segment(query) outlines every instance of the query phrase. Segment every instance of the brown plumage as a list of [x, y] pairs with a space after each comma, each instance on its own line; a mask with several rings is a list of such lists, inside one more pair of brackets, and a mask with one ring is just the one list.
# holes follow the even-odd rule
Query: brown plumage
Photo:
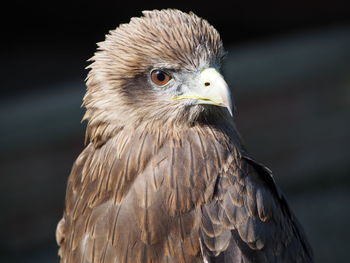
[[86, 111], [84, 119], [88, 121], [86, 136], [87, 145], [74, 164], [68, 182], [64, 215], [57, 228], [57, 241], [60, 246], [59, 253], [62, 263], [191, 262], [312, 262], [312, 253], [302, 230], [283, 197], [275, 185], [270, 170], [250, 158], [242, 146], [230, 112], [232, 108], [230, 94], [221, 76], [218, 72], [224, 52], [219, 34], [208, 22], [191, 13], [187, 14], [177, 10], [145, 11], [142, 18], [132, 18], [129, 24], [123, 24], [109, 34], [94, 55], [87, 80], [87, 91], [83, 101]]

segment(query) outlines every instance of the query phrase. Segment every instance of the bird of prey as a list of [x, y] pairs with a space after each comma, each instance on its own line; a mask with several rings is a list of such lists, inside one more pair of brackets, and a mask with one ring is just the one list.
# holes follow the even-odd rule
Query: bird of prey
[[219, 33], [205, 20], [192, 13], [183, 13], [177, 9], [143, 11], [143, 16], [121, 25], [107, 35], [105, 41], [98, 44], [98, 49], [92, 58], [86, 83], [87, 89], [83, 104], [86, 109], [86, 146], [74, 164], [67, 184], [64, 215], [58, 225], [56, 233], [61, 263], [152, 263], [165, 262], [174, 263], [217, 262], [235, 263], [240, 262], [313, 262], [312, 252], [304, 233], [282, 194], [275, 184], [270, 170], [253, 159], [244, 148], [232, 117], [235, 111], [232, 95], [220, 71], [221, 63], [225, 53]]

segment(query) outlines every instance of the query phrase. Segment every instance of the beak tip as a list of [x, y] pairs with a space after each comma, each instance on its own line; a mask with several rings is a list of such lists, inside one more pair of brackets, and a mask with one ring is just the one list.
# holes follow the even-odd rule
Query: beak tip
[[226, 106], [226, 110], [227, 109], [231, 116], [232, 118], [233, 116], [232, 106], [230, 105], [231, 106]]
[[233, 117], [233, 114], [231, 108], [228, 108], [229, 114], [230, 112], [231, 117]]

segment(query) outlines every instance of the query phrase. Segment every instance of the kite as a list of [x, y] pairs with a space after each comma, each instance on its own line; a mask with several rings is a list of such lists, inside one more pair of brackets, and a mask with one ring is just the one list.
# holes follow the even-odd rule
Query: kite
[[274, 181], [270, 170], [253, 159], [243, 146], [233, 118], [235, 111], [232, 94], [221, 73], [221, 64], [225, 54], [219, 32], [205, 20], [192, 13], [186, 13], [173, 9], [143, 11], [143, 16], [121, 25], [107, 35], [105, 41], [98, 43], [98, 49], [92, 58], [86, 83], [87, 89], [83, 102], [86, 112], [83, 119], [87, 121], [86, 136], [86, 146], [73, 165], [67, 184], [64, 214], [57, 227], [56, 235], [61, 263], [141, 263], [244, 262], [313, 262], [313, 254], [303, 230]]

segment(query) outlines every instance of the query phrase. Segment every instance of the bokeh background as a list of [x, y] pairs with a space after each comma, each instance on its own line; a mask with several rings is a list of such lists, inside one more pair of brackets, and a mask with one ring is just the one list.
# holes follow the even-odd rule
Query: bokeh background
[[344, 1], [213, 1], [122, 1], [11, 1], [9, 10], [2, 6], [1, 27], [0, 71], [1, 77], [0, 112], [0, 262], [57, 262], [57, 249], [54, 238], [55, 227], [62, 214], [66, 182], [72, 163], [83, 148], [85, 124], [80, 122], [84, 111], [80, 107], [85, 88], [84, 84], [86, 61], [94, 53], [96, 42], [103, 41], [105, 34], [120, 23], [128, 22], [130, 17], [139, 16], [144, 9], [174, 7], [187, 11], [193, 11], [211, 22], [221, 33], [228, 54], [224, 67], [225, 76], [233, 91], [238, 109], [237, 122], [248, 149], [260, 161], [273, 169], [276, 180], [286, 195], [292, 207], [304, 226], [314, 248], [317, 262], [348, 262], [350, 227], [350, 153], [350, 10]]

